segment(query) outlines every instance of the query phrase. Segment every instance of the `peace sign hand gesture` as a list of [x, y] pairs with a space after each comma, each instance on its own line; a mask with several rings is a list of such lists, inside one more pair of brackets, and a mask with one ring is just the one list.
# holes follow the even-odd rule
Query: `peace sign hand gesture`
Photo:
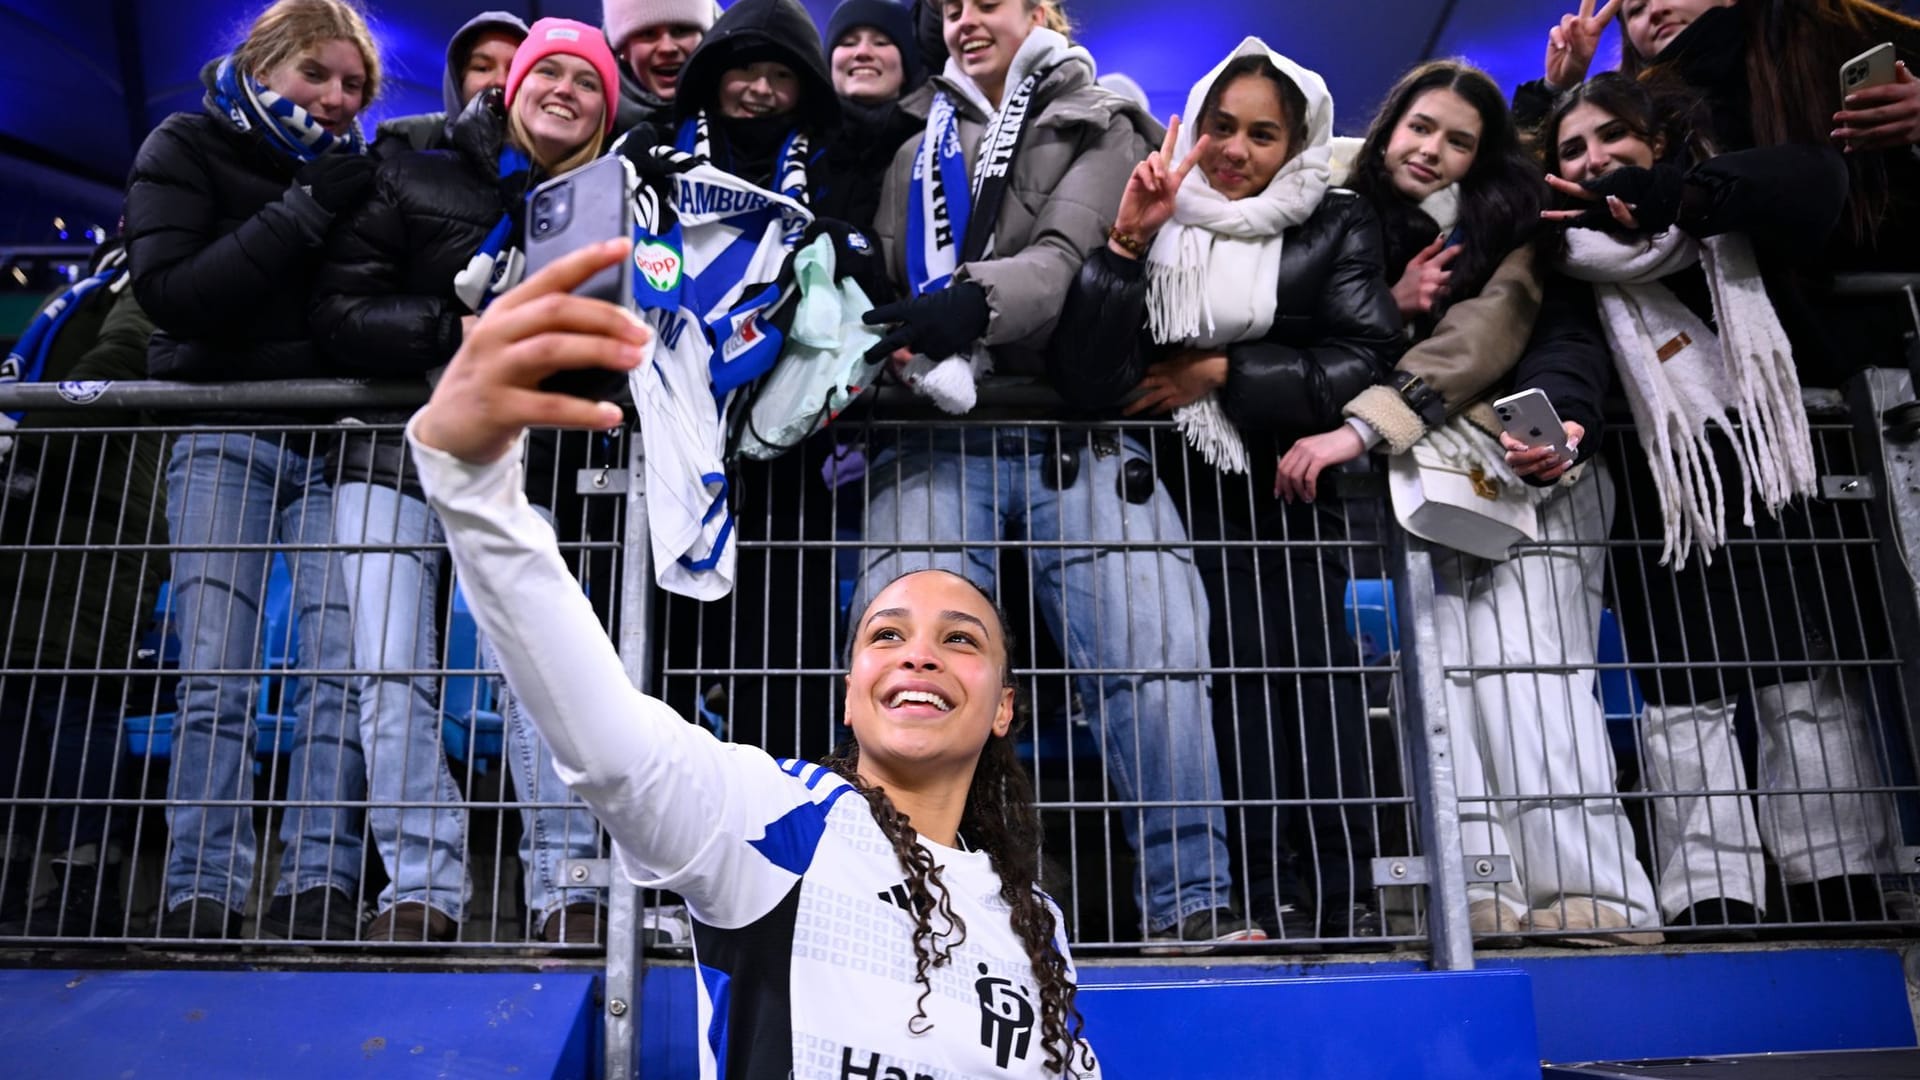
[[[1180, 187], [1210, 144], [1210, 136], [1202, 136], [1185, 157], [1172, 165], [1182, 119], [1176, 114], [1170, 120], [1163, 145], [1135, 167], [1128, 181], [1116, 218], [1115, 230], [1144, 244], [1150, 242], [1172, 216]], [[1110, 245], [1117, 254], [1130, 258], [1139, 257], [1117, 245]]]
[[1559, 25], [1550, 29], [1545, 59], [1545, 83], [1554, 91], [1564, 91], [1583, 81], [1594, 58], [1601, 34], [1617, 12], [1623, 0], [1610, 0], [1596, 12], [1594, 0], [1581, 0], [1578, 14], [1564, 15]]

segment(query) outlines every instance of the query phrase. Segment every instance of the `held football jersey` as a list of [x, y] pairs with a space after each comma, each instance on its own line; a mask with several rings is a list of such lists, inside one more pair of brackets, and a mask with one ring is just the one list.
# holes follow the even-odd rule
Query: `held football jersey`
[[[495, 644], [505, 676], [550, 747], [559, 776], [588, 802], [614, 839], [616, 860], [631, 881], [680, 892], [693, 918], [702, 1078], [893, 1080], [1046, 1076], [1037, 985], [986, 854], [927, 843], [966, 931], [946, 963], [930, 971], [925, 1021], [910, 1026], [922, 988], [914, 979], [913, 916], [903, 868], [863, 798], [830, 770], [719, 740], [633, 688], [597, 620], [557, 552], [551, 529], [524, 501], [517, 451], [490, 465], [472, 466], [414, 441], [422, 485], [445, 525], [448, 543], [479, 626]], [[1079, 1076], [1099, 1076], [1084, 1046], [1073, 1059]], [[929, 915], [944, 945], [958, 937], [936, 911]]]

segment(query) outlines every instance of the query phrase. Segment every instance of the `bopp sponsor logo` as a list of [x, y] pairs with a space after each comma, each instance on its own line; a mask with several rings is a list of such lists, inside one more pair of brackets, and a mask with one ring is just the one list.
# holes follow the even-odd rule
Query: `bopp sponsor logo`
[[640, 243], [633, 250], [633, 263], [650, 287], [659, 292], [671, 292], [679, 287], [683, 270], [683, 260], [680, 254], [668, 246], [655, 243]]

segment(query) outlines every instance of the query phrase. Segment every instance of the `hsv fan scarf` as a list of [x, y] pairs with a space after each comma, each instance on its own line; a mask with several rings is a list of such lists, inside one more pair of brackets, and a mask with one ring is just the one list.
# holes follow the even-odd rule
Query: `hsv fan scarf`
[[670, 198], [647, 185], [636, 196], [633, 291], [638, 311], [657, 332], [653, 360], [630, 376], [647, 460], [647, 506], [656, 579], [661, 588], [702, 600], [720, 599], [732, 589], [736, 560], [724, 465], [726, 412], [735, 391], [770, 371], [780, 354], [784, 337], [769, 319], [791, 290], [790, 247], [812, 219], [807, 207], [796, 199], [759, 188], [679, 151], [657, 148], [652, 153], [687, 168], [668, 179]]
[[220, 63], [211, 95], [213, 102], [243, 131], [259, 131], [276, 150], [302, 163], [309, 162], [328, 152], [363, 153], [366, 148], [357, 120], [348, 135], [336, 136], [314, 121], [304, 108], [270, 90], [260, 81], [241, 75], [230, 55]]
[[532, 164], [528, 154], [507, 142], [501, 150], [498, 166], [498, 185], [508, 209], [483, 240], [475, 254], [454, 279], [456, 296], [473, 312], [478, 314], [497, 296], [517, 284], [524, 270], [524, 256], [518, 246], [510, 246], [510, 241], [522, 234], [517, 222], [525, 204]]
[[[98, 272], [74, 285], [47, 304], [26, 328], [0, 366], [0, 383], [37, 382], [42, 379], [48, 354], [61, 329], [86, 296], [97, 288], [108, 286], [126, 273], [126, 254], [123, 248], [113, 252], [104, 259]], [[0, 431], [13, 428], [24, 414], [19, 411], [9, 411], [0, 418]]]

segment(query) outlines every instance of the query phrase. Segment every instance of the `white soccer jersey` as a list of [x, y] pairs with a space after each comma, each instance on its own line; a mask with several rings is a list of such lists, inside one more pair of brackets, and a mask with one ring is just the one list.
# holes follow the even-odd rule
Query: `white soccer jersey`
[[[801, 762], [777, 762], [759, 749], [721, 742], [631, 686], [609, 641], [554, 546], [552, 530], [524, 501], [517, 452], [480, 467], [414, 443], [422, 486], [445, 525], [449, 546], [480, 628], [494, 642], [505, 676], [550, 747], [558, 774], [591, 805], [616, 843], [616, 857], [630, 881], [680, 892], [693, 916], [703, 1079], [898, 1080], [1048, 1076], [1041, 1040], [1038, 988], [986, 855], [928, 843], [966, 933], [947, 964], [931, 970], [926, 1022], [909, 1029], [919, 995], [903, 869], [863, 798], [829, 770]], [[1097, 1078], [1089, 1053], [1079, 1074]]]

